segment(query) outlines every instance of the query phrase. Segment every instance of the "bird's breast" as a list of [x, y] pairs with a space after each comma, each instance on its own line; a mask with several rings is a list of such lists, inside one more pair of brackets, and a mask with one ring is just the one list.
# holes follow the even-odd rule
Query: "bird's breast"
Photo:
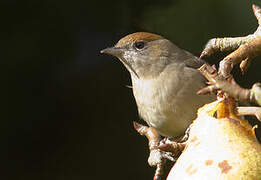
[[[137, 79], [133, 80], [133, 91], [138, 108], [139, 113], [142, 119], [144, 119], [148, 124], [156, 129], [160, 134], [164, 136], [175, 137], [181, 135], [186, 129], [195, 117], [197, 109], [202, 105], [207, 102], [208, 98], [196, 95], [196, 92], [202, 84], [200, 84], [200, 80], [196, 79], [184, 79], [184, 75], [182, 73], [178, 74], [172, 74], [172, 78], [167, 78], [141, 79]], [[199, 84], [195, 83], [197, 80]], [[185, 88], [181, 88], [182, 85]]]
[[136, 101], [138, 108], [139, 113], [142, 118], [151, 126], [155, 128], [161, 135], [174, 137], [178, 135], [183, 132], [185, 126], [187, 126], [184, 121], [176, 119], [178, 118], [183, 118], [181, 113], [186, 113], [180, 108], [179, 104], [184, 100], [180, 100], [177, 96], [176, 98], [175, 96], [177, 92], [174, 87], [170, 88], [164, 81], [160, 82], [156, 80], [150, 81], [152, 80], [140, 80], [133, 85], [133, 91]]

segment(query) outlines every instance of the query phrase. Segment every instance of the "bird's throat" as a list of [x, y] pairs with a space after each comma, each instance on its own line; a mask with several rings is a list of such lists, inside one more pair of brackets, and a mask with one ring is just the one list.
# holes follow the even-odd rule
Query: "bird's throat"
[[132, 66], [130, 66], [132, 65], [125, 60], [126, 59], [120, 58], [119, 57], [120, 60], [128, 70], [129, 72], [134, 74], [138, 79], [139, 77], [139, 76]]

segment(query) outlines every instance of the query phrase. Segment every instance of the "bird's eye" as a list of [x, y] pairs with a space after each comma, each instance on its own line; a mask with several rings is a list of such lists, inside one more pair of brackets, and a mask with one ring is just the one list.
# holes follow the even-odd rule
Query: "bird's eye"
[[137, 42], [134, 44], [134, 45], [136, 49], [142, 49], [145, 45], [145, 43], [141, 41]]

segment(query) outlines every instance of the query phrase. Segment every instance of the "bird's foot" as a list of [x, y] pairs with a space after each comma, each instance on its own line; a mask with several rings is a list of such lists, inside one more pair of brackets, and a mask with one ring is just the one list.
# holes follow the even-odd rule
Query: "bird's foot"
[[165, 138], [159, 143], [161, 144], [157, 147], [164, 152], [165, 152], [164, 157], [165, 157], [170, 160], [175, 162], [176, 160], [179, 156], [185, 147], [186, 143], [186, 141], [182, 142], [177, 141], [170, 138]]
[[188, 141], [191, 126], [191, 124], [187, 129], [184, 136], [183, 136], [179, 138], [173, 139], [175, 138], [167, 138], [167, 137], [160, 141], [160, 143], [158, 147], [161, 150], [165, 152], [165, 154], [163, 156], [167, 159], [171, 160], [171, 161], [175, 162], [176, 160], [184, 149], [186, 145], [187, 139]]

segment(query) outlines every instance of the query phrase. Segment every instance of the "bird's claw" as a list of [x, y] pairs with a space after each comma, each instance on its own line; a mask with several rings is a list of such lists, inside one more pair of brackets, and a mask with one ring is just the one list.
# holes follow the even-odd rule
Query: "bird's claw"
[[171, 160], [171, 161], [175, 162], [176, 160], [179, 156], [183, 150], [186, 144], [185, 140], [184, 142], [178, 142], [174, 140], [168, 139], [166, 140], [161, 141], [160, 145], [157, 147], [164, 152], [164, 155], [163, 156], [167, 159]]

